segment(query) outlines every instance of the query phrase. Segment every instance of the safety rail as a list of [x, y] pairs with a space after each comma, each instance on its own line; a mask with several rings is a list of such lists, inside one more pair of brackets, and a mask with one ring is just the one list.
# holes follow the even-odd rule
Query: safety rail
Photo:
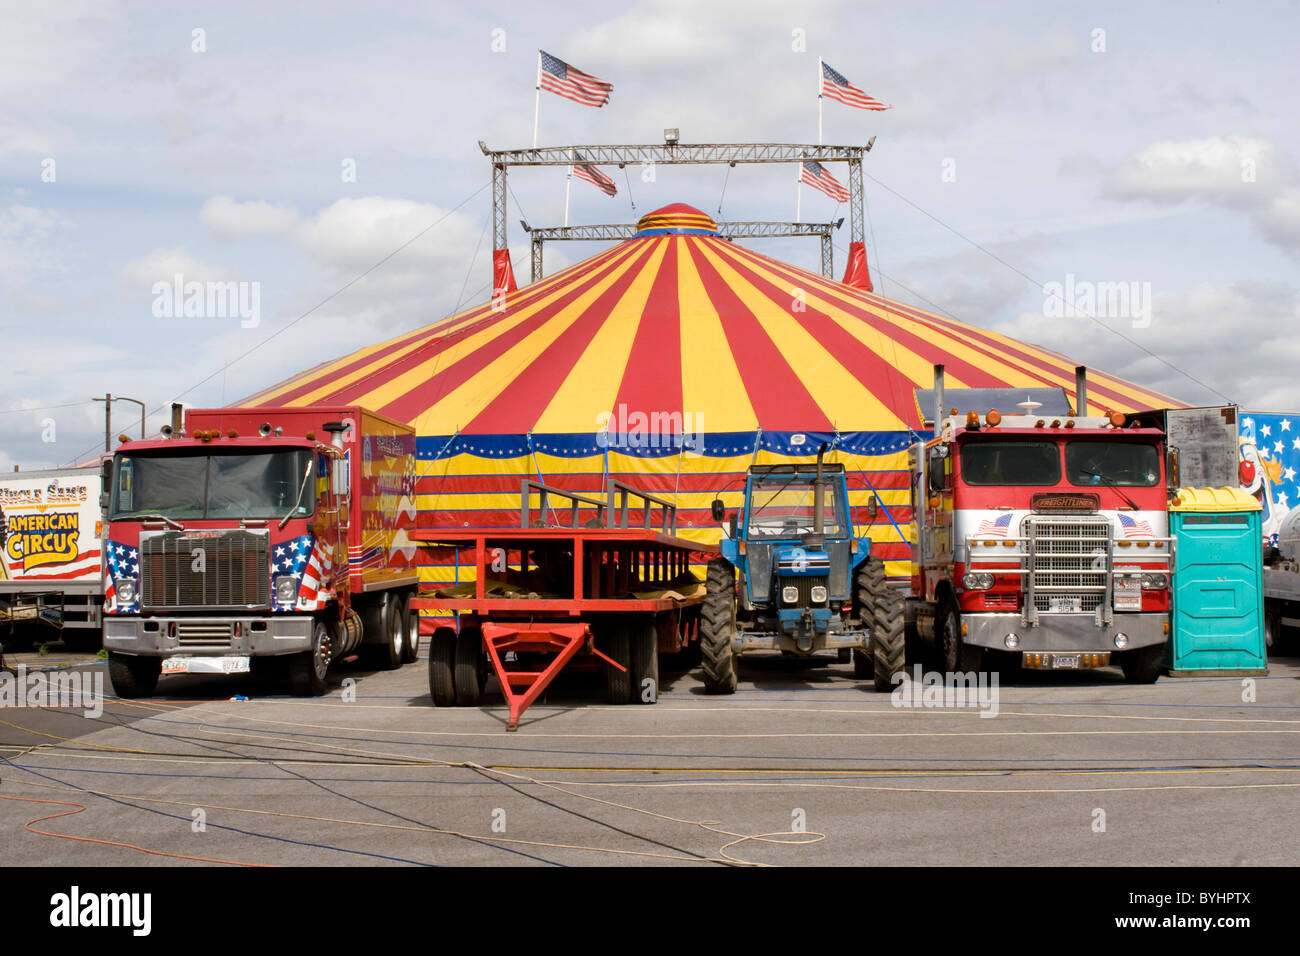
[[[614, 527], [629, 528], [629, 511], [640, 509], [643, 528], [651, 528], [651, 518], [652, 508], [660, 513], [660, 528], [666, 533], [675, 534], [677, 506], [673, 503], [616, 480], [610, 479], [607, 485], [606, 494], [606, 505], [611, 518], [617, 518]], [[629, 503], [633, 498], [640, 499], [642, 503], [638, 506], [633, 506]]]
[[[552, 496], [568, 499], [569, 523], [567, 527], [578, 528], [578, 511], [583, 508], [591, 508], [596, 510], [595, 527], [605, 527], [605, 514], [608, 502], [567, 491], [529, 479], [523, 479], [521, 483], [521, 528], [545, 527], [550, 514], [559, 512], [550, 506]], [[533, 524], [531, 501], [533, 491], [538, 492], [539, 498], [538, 508], [539, 516], [537, 520], [540, 524]]]

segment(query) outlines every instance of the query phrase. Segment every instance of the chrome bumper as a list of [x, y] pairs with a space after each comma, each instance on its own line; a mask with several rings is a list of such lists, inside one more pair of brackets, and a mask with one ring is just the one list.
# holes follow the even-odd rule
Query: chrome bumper
[[104, 616], [103, 645], [107, 650], [128, 655], [165, 657], [183, 654], [198, 656], [268, 656], [292, 654], [310, 650], [314, 619], [309, 615], [294, 614], [220, 618], [176, 617]]
[[[1038, 651], [1119, 651], [1114, 638], [1121, 633], [1129, 639], [1122, 649], [1127, 650], [1164, 643], [1167, 639], [1168, 614], [1162, 613], [1115, 612], [1110, 623], [1098, 625], [1094, 613], [1040, 614], [1036, 625], [1026, 625], [1019, 613], [966, 612], [961, 615], [965, 643], [995, 650]], [[1004, 642], [1008, 634], [1015, 634], [1020, 640], [1013, 649]]]

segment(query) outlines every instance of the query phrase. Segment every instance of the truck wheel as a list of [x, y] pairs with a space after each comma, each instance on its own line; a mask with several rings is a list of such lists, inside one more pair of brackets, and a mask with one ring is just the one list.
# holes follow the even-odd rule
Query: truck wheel
[[428, 672], [430, 691], [434, 705], [440, 707], [454, 706], [456, 700], [454, 680], [454, 674], [457, 634], [451, 627], [438, 627], [430, 638]]
[[1280, 654], [1281, 648], [1282, 629], [1280, 608], [1270, 601], [1265, 601], [1264, 610], [1264, 624], [1266, 648], [1266, 656], [1276, 656]]
[[657, 633], [653, 620], [649, 618], [638, 618], [628, 625], [631, 660], [631, 685], [632, 699], [642, 704], [652, 704], [657, 702], [659, 691], [659, 678], [660, 674]]
[[402, 601], [391, 592], [384, 595], [380, 606], [366, 616], [367, 622], [376, 624], [381, 632], [383, 643], [372, 646], [376, 664], [380, 669], [389, 670], [400, 668], [404, 662], [405, 648], [405, 632]]
[[732, 642], [734, 627], [735, 599], [735, 570], [730, 563], [722, 559], [713, 559], [708, 563], [705, 600], [703, 606], [700, 630], [703, 680], [707, 693], [730, 694], [736, 691], [738, 679], [738, 656], [734, 651]]
[[109, 675], [114, 692], [119, 698], [130, 699], [150, 697], [154, 694], [161, 671], [162, 659], [157, 657], [146, 657], [110, 654], [109, 659]]
[[876, 558], [869, 558], [861, 567], [858, 577], [859, 594], [859, 602], [864, 611], [870, 611], [870, 620], [863, 623], [870, 625], [872, 633], [872, 675], [876, 691], [889, 692], [894, 686], [893, 676], [903, 671], [905, 666], [904, 601], [902, 593], [888, 584], [883, 562]]
[[979, 672], [982, 668], [983, 660], [982, 649], [962, 641], [959, 611], [951, 597], [946, 597], [941, 600], [936, 621], [936, 640], [944, 667], [950, 673]]
[[1126, 681], [1137, 684], [1151, 684], [1157, 681], [1163, 669], [1164, 645], [1152, 645], [1122, 654], [1120, 662]]
[[456, 640], [455, 651], [455, 682], [456, 705], [464, 707], [480, 705], [486, 681], [486, 662], [482, 645], [482, 632], [477, 626], [463, 628]]
[[401, 600], [400, 606], [401, 616], [405, 632], [403, 659], [406, 663], [413, 663], [418, 659], [420, 638], [419, 629], [419, 614], [417, 609], [410, 607], [410, 597]]
[[627, 667], [627, 671], [622, 671], [604, 662], [603, 666], [608, 702], [615, 705], [627, 704], [632, 700], [633, 690], [633, 676], [635, 668], [631, 653], [631, 636], [627, 627], [619, 622], [613, 622], [605, 626], [603, 638], [600, 642], [602, 652], [619, 663]]
[[314, 622], [311, 651], [294, 655], [289, 661], [289, 674], [291, 690], [295, 696], [320, 696], [327, 690], [326, 677], [332, 658], [334, 642], [332, 629], [329, 623], [322, 619], [318, 619]]

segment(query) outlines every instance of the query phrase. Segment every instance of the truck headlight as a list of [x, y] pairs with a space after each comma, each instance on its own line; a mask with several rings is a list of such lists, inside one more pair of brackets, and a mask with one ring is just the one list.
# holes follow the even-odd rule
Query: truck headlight
[[136, 596], [136, 582], [134, 578], [124, 577], [115, 579], [115, 592], [118, 600], [123, 603], [129, 604], [134, 603]]
[[986, 590], [992, 587], [994, 578], [993, 573], [983, 572], [967, 572], [963, 577], [963, 586], [969, 590]]
[[827, 588], [823, 586], [815, 586], [811, 588], [810, 595], [812, 603], [826, 603], [828, 596]]
[[297, 579], [291, 576], [280, 576], [275, 581], [275, 595], [277, 603], [292, 603], [296, 598], [298, 587], [298, 583]]
[[1162, 573], [1144, 573], [1141, 578], [1141, 588], [1145, 590], [1161, 590], [1168, 588], [1168, 578], [1166, 574]]
[[791, 604], [795, 603], [798, 598], [798, 589], [794, 586], [785, 586], [782, 590], [782, 599], [784, 603]]

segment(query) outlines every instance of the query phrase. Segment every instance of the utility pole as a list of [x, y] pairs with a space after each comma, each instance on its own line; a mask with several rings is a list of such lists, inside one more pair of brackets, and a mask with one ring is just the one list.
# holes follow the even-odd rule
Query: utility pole
[[91, 400], [98, 401], [103, 401], [105, 404], [105, 439], [104, 449], [105, 453], [111, 452], [111, 404], [114, 396], [107, 392], [105, 398], [95, 397]]

